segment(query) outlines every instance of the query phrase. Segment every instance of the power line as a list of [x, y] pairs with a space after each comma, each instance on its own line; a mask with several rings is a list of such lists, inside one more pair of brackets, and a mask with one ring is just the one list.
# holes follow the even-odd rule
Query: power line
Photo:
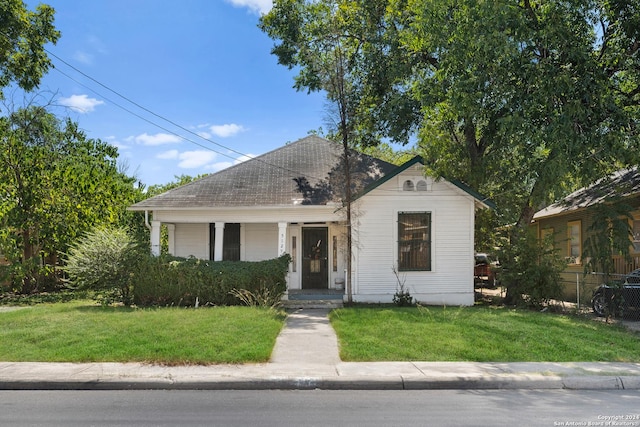
[[[182, 130], [213, 144], [242, 156], [247, 156], [247, 155], [202, 136], [165, 117], [160, 115], [136, 102], [104, 84], [75, 67], [45, 48], [46, 52], [53, 57], [78, 73], [119, 97], [146, 112]], [[102, 97], [107, 98], [100, 94], [99, 94], [83, 84], [83, 86]], [[142, 118], [138, 114], [132, 113], [137, 117]], [[144, 119], [153, 125], [154, 123]], [[131, 113], [131, 110], [124, 110]], [[181, 136], [172, 132], [174, 135]], [[113, 101], [109, 101], [116, 105]], [[157, 126], [165, 130], [167, 130], [159, 126]], [[76, 80], [72, 79], [72, 80], [77, 82]]]
[[[327, 178], [317, 177], [281, 166], [270, 163], [258, 157], [253, 157], [207, 138], [163, 116], [158, 114], [116, 91], [67, 62], [49, 50], [44, 48], [45, 52], [78, 73], [140, 109], [186, 132], [217, 146], [244, 157], [252, 159], [271, 167], [277, 168], [298, 175], [316, 179], [320, 181]], [[203, 148], [231, 159], [235, 161], [239, 160], [225, 153], [220, 152], [183, 136], [136, 113], [103, 95], [92, 88], [77, 80], [54, 66], [53, 68], [61, 74], [95, 94], [103, 98], [114, 105], [128, 113], [140, 119], [169, 133]], [[5, 33], [0, 32], [5, 38], [9, 38]]]
[[[325, 178], [316, 177], [278, 165], [267, 162], [260, 158], [251, 156], [221, 144], [205, 137], [161, 115], [156, 113], [116, 91], [80, 70], [45, 48], [47, 53], [73, 70], [102, 87], [135, 106], [152, 115], [186, 132], [217, 146], [244, 157], [250, 158], [266, 165], [299, 175], [320, 180]], [[84, 84], [76, 80], [54, 67], [59, 72], [99, 96], [103, 98], [129, 113], [163, 130], [201, 147], [237, 161], [238, 159], [228, 155], [204, 146], [194, 141], [176, 133], [145, 118], [113, 101]]]
[[205, 149], [216, 153], [229, 158], [233, 160], [237, 160], [237, 159], [225, 153], [220, 152], [215, 150], [210, 147], [201, 144], [183, 136], [152, 121], [138, 114], [108, 98], [96, 91], [90, 87], [75, 79], [66, 73], [54, 67], [55, 70], [64, 76], [87, 89], [98, 96], [106, 100], [112, 104], [120, 108], [126, 112], [140, 119], [169, 133], [194, 144], [200, 147]]

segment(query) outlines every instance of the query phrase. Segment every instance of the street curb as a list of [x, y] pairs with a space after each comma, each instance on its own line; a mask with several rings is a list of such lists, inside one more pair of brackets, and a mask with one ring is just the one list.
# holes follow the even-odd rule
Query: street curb
[[263, 378], [233, 378], [201, 381], [195, 380], [183, 381], [167, 378], [129, 378], [81, 381], [66, 380], [36, 381], [22, 381], [18, 380], [0, 381], [0, 390], [531, 390], [554, 389], [579, 390], [640, 390], [640, 377], [630, 376], [617, 377], [611, 376], [592, 376], [570, 377], [548, 376], [525, 376], [512, 375], [503, 377], [443, 378], [420, 379], [397, 376], [373, 377], [285, 377]]

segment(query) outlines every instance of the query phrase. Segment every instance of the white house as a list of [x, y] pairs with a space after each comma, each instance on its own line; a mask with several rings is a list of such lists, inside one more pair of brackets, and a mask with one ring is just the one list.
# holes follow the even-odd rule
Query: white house
[[[273, 151], [133, 205], [130, 210], [152, 212], [151, 231], [152, 252], [159, 255], [160, 227], [164, 223], [168, 228], [170, 254], [183, 257], [194, 256], [201, 259], [258, 261], [273, 258], [288, 252], [292, 258], [288, 278], [288, 289], [292, 291], [344, 289], [346, 263], [345, 214], [340, 195], [344, 182], [341, 165], [341, 145], [316, 136], [309, 136]], [[474, 304], [474, 227], [475, 209], [488, 207], [492, 204], [460, 182], [424, 177], [422, 159], [417, 157], [399, 167], [353, 151], [350, 157], [354, 184], [353, 227], [352, 297], [355, 302], [391, 302], [401, 282], [416, 300], [424, 304], [469, 305]]]

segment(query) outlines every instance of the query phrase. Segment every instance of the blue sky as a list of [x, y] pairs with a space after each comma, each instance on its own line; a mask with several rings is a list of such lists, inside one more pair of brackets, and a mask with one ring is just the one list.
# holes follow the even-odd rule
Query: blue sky
[[[71, 116], [91, 138], [99, 138], [118, 147], [121, 161], [127, 165], [129, 175], [135, 175], [146, 185], [169, 183], [178, 174], [196, 175], [218, 171], [250, 156], [259, 155], [305, 136], [311, 130], [324, 127], [325, 107], [324, 95], [296, 91], [292, 88], [295, 72], [277, 64], [277, 58], [269, 53], [274, 42], [257, 28], [259, 16], [269, 10], [272, 0], [44, 0], [56, 10], [55, 26], [62, 34], [57, 44], [48, 46], [55, 67], [43, 79], [39, 90], [55, 93], [56, 114]], [[38, 2], [28, 1], [28, 8], [33, 9]], [[132, 104], [118, 95], [124, 96], [140, 106]]]

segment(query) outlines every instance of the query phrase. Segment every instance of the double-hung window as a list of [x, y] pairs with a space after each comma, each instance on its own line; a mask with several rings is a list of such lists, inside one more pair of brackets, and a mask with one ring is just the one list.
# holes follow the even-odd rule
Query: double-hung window
[[398, 212], [398, 271], [431, 271], [432, 265], [431, 240], [431, 212]]

